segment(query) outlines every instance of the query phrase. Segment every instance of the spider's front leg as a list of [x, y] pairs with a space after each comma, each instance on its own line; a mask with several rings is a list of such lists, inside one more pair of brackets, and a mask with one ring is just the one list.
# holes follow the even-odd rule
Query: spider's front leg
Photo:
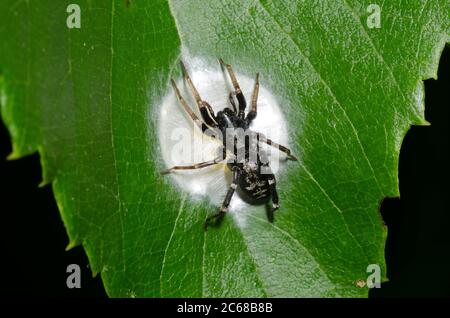
[[201, 115], [204, 121], [208, 126], [213, 127], [217, 127], [217, 120], [214, 112], [211, 106], [205, 101], [201, 99], [200, 95], [192, 81], [186, 68], [183, 62], [181, 60], [180, 62], [184, 78], [190, 88], [192, 94], [196, 102], [199, 109]]
[[213, 215], [208, 217], [205, 221], [204, 226], [206, 232], [208, 225], [214, 222], [215, 224], [220, 223], [223, 218], [228, 210], [233, 194], [234, 194], [237, 187], [238, 179], [239, 175], [239, 171], [237, 167], [233, 167], [233, 177], [232, 182], [228, 190], [219, 212]]
[[255, 81], [255, 84], [252, 96], [251, 104], [251, 108], [252, 107], [250, 111], [247, 115], [245, 119], [247, 123], [247, 126], [249, 126], [253, 120], [254, 119], [256, 118], [257, 114], [257, 102], [259, 91], [259, 73], [257, 73]]
[[176, 96], [178, 100], [184, 109], [191, 118], [196, 126], [204, 133], [209, 129], [209, 125], [208, 127], [204, 122], [200, 120], [197, 116], [190, 108], [186, 101], [181, 94], [174, 80], [172, 79], [171, 78], [171, 83]]
[[239, 112], [237, 110], [237, 109], [233, 96], [233, 92], [230, 92], [228, 96], [230, 103], [232, 106], [235, 113]]
[[219, 63], [221, 64], [222, 69], [226, 68], [229, 75], [235, 91], [234, 93], [238, 102], [239, 107], [238, 111], [238, 115], [241, 119], [245, 119], [246, 100], [242, 92], [234, 72], [231, 65], [229, 64], [224, 63], [223, 59], [219, 59]]

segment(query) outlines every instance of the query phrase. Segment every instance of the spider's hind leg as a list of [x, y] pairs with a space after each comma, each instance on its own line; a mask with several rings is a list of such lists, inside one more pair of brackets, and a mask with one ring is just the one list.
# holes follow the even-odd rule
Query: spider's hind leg
[[274, 211], [278, 209], [279, 209], [279, 199], [276, 187], [276, 180], [274, 175], [272, 174], [270, 174], [268, 178], [268, 182], [271, 193], [272, 203], [273, 212]]
[[271, 194], [272, 206], [268, 211], [267, 214], [269, 222], [273, 223], [274, 221], [274, 212], [279, 209], [280, 205], [279, 204], [279, 200], [278, 193], [276, 187], [276, 180], [274, 174], [269, 174], [267, 181], [268, 179], [269, 189]]
[[239, 172], [237, 168], [233, 169], [233, 179], [231, 184], [228, 190], [219, 212], [213, 215], [208, 217], [205, 221], [204, 226], [205, 230], [207, 230], [209, 224], [213, 223], [220, 223], [223, 218], [228, 210], [232, 197], [235, 192], [237, 185], [239, 174]]

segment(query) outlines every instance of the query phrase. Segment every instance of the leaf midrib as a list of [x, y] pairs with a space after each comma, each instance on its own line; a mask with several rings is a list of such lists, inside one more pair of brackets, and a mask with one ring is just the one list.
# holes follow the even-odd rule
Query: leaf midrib
[[118, 211], [117, 211], [121, 228], [120, 245], [120, 251], [122, 266], [122, 270], [125, 274], [126, 271], [125, 252], [124, 244], [125, 240], [124, 219], [123, 221], [122, 211], [121, 194], [120, 189], [118, 165], [117, 164], [116, 149], [114, 141], [113, 104], [113, 85], [114, 51], [114, 27], [115, 5], [115, 0], [111, 0], [111, 36], [110, 40], [111, 44], [110, 74], [110, 107], [110, 118], [111, 142], [113, 161], [115, 178], [115, 182], [117, 194]]

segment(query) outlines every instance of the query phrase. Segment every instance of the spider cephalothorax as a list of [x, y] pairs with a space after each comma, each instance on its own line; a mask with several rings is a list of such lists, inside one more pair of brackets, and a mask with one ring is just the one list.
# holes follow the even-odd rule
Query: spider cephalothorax
[[[175, 170], [199, 169], [217, 164], [226, 160], [228, 168], [233, 172], [232, 182], [228, 190], [219, 212], [207, 218], [205, 222], [205, 230], [212, 220], [220, 221], [228, 210], [231, 199], [238, 186], [244, 194], [257, 201], [271, 198], [273, 211], [279, 208], [278, 196], [276, 188], [276, 179], [270, 168], [266, 153], [259, 147], [259, 143], [265, 143], [274, 147], [287, 154], [289, 159], [297, 160], [288, 148], [278, 144], [267, 138], [263, 134], [253, 131], [249, 128], [253, 120], [257, 115], [257, 102], [259, 90], [259, 75], [257, 73], [251, 103], [251, 110], [245, 115], [246, 101], [230, 64], [226, 64], [220, 59], [221, 66], [227, 70], [235, 91], [229, 93], [229, 99], [233, 109], [225, 108], [215, 114], [212, 108], [206, 101], [202, 100], [189, 75], [183, 63], [181, 65], [184, 77], [198, 106], [202, 120], [194, 113], [180, 93], [173, 78], [171, 82], [178, 100], [197, 126], [204, 133], [214, 138], [220, 139], [223, 145], [221, 155], [212, 160], [187, 166], [176, 166], [162, 171], [162, 173], [169, 173]], [[233, 95], [237, 101], [237, 107]]]

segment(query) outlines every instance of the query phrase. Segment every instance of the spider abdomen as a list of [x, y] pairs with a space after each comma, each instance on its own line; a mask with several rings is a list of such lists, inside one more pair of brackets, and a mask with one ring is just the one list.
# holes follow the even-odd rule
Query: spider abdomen
[[265, 176], [260, 174], [255, 168], [245, 163], [239, 177], [238, 181], [240, 189], [247, 195], [253, 199], [258, 201], [270, 197], [270, 186], [268, 180]]

